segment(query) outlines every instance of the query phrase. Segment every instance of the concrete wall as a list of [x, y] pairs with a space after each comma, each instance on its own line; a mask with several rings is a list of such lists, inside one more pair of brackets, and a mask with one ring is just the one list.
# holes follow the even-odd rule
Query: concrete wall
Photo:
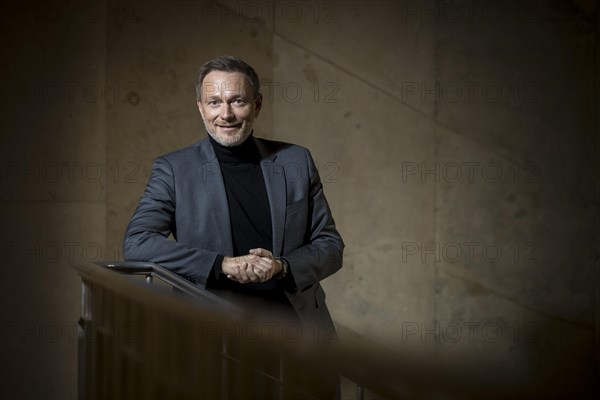
[[105, 6], [91, 3], [85, 6], [49, 2], [45, 3], [3, 3], [1, 7], [2, 79], [2, 97], [0, 149], [1, 181], [0, 254], [2, 265], [0, 272], [1, 348], [0, 399], [76, 398], [77, 322], [80, 310], [80, 282], [70, 265], [109, 251], [105, 244], [106, 212], [105, 162], [106, 158], [106, 120], [104, 98], [106, 50], [106, 21]]
[[328, 199], [347, 246], [343, 270], [324, 282], [334, 320], [402, 352], [427, 350], [502, 362], [508, 367], [527, 365], [532, 376], [549, 366], [559, 395], [580, 393], [597, 371], [598, 255], [597, 4], [583, 0], [556, 2], [432, 2], [354, 1], [322, 2], [191, 2], [27, 3], [2, 6], [3, 82], [1, 151], [2, 259], [0, 300], [2, 312], [1, 398], [74, 398], [76, 393], [74, 325], [79, 313], [79, 282], [70, 265], [78, 262], [120, 258], [120, 242], [128, 220], [145, 185], [154, 156], [188, 145], [205, 135], [195, 106], [194, 83], [197, 66], [213, 56], [232, 53], [248, 60], [262, 77], [265, 108], [256, 127], [257, 135], [309, 146], [319, 167]]

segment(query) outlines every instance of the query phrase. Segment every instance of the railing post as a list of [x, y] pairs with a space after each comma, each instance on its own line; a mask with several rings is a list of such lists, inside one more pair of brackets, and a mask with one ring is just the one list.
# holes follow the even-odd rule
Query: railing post
[[357, 384], [357, 400], [364, 400], [364, 387], [359, 384]]
[[228, 339], [223, 332], [219, 332], [222, 338], [221, 357], [220, 356], [221, 364], [221, 393], [224, 398], [229, 398], [228, 374], [229, 374], [230, 362], [228, 358], [229, 354], [229, 348]]
[[83, 400], [87, 397], [86, 378], [87, 366], [90, 361], [86, 358], [90, 356], [87, 347], [88, 339], [87, 335], [88, 331], [89, 322], [92, 318], [91, 312], [90, 295], [91, 295], [90, 291], [91, 289], [86, 282], [82, 280], [81, 286], [82, 290], [81, 295], [81, 316], [78, 322], [78, 399]]

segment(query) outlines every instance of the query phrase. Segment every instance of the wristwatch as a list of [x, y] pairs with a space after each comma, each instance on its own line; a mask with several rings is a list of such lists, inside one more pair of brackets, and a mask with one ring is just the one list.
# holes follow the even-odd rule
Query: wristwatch
[[276, 279], [282, 279], [286, 277], [288, 275], [289, 267], [287, 260], [284, 258], [276, 258], [276, 260], [280, 261], [282, 265], [282, 270], [277, 274]]

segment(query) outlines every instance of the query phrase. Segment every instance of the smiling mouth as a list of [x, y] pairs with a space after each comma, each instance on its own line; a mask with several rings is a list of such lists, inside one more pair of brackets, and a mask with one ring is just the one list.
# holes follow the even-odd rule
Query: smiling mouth
[[218, 125], [218, 127], [226, 129], [237, 128], [241, 126], [242, 125], [241, 123], [239, 124], [227, 126], [222, 125]]

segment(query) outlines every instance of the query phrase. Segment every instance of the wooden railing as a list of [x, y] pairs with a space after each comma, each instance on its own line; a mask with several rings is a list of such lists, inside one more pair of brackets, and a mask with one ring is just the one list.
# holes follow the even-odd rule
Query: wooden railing
[[514, 390], [498, 372], [494, 380], [483, 385], [473, 371], [458, 371], [453, 364], [437, 364], [436, 368], [420, 359], [393, 355], [385, 348], [337, 324], [339, 340], [333, 343], [311, 343], [310, 337], [299, 337], [297, 329], [288, 322], [248, 315], [241, 309], [156, 264], [109, 262], [75, 266], [82, 279], [82, 314], [80, 319], [79, 354], [79, 398], [91, 400], [136, 399], [285, 399], [310, 398], [317, 389], [298, 379], [306, 373], [338, 375], [355, 384], [356, 397], [362, 399], [366, 391], [369, 398], [422, 399], [443, 393], [458, 396], [453, 398], [513, 398]]

